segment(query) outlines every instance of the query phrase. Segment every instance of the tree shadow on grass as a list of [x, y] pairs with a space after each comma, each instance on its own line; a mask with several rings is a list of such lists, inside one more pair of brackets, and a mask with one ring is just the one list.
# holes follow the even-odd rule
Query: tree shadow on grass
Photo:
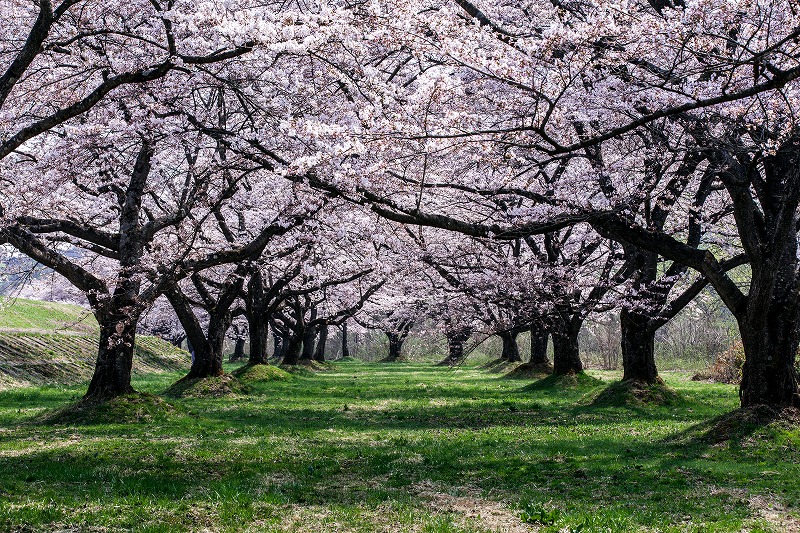
[[[137, 507], [194, 529], [239, 528], [251, 518], [264, 519], [263, 502], [274, 502], [278, 518], [300, 507], [370, 506], [382, 513], [381, 501], [405, 502], [420, 513], [431, 503], [419, 496], [419, 486], [433, 486], [443, 494], [468, 492], [472, 497], [500, 501], [552, 502], [566, 517], [559, 527], [579, 525], [585, 514], [608, 508], [637, 526], [679, 523], [685, 515], [713, 524], [721, 517], [732, 521], [719, 529], [737, 530], [750, 512], [748, 506], [733, 506], [727, 496], [702, 493], [706, 487], [751, 484], [766, 491], [754, 471], [764, 459], [753, 458], [737, 483], [726, 479], [742, 458], [728, 454], [704, 458], [710, 447], [708, 442], [680, 443], [663, 437], [664, 425], [677, 417], [696, 428], [708, 422], [711, 409], [694, 401], [693, 410], [666, 406], [593, 406], [590, 399], [608, 382], [577, 377], [572, 388], [551, 378], [518, 389], [493, 379], [454, 387], [417, 388], [422, 377], [411, 374], [399, 384], [382, 375], [356, 381], [348, 376], [301, 379], [258, 385], [250, 397], [174, 400], [175, 405], [196, 410], [200, 417], [176, 412], [160, 421], [36, 427], [33, 441], [25, 426], [14, 430], [19, 446], [0, 456], [0, 495], [21, 504], [6, 512], [11, 524], [24, 522], [24, 501], [58, 501], [54, 517], [38, 524], [94, 522], [91, 509], [114, 508], [121, 517], [107, 520], [116, 527], [137, 527], [133, 513]], [[196, 516], [187, 507], [209, 504], [228, 514]]]
[[765, 405], [757, 405], [750, 407], [737, 409], [698, 423], [665, 439], [665, 443], [674, 444], [700, 444], [712, 445], [728, 442], [735, 446], [741, 447], [743, 441], [758, 434], [765, 436], [777, 429], [800, 429], [800, 409], [794, 408], [775, 408]]

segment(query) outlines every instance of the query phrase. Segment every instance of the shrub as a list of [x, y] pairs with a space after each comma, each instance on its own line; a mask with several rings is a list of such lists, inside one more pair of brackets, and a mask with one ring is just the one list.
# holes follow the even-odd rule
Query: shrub
[[733, 384], [740, 384], [742, 376], [742, 369], [745, 359], [744, 349], [741, 341], [736, 341], [728, 349], [718, 354], [716, 360], [709, 369], [710, 378], [717, 382]]

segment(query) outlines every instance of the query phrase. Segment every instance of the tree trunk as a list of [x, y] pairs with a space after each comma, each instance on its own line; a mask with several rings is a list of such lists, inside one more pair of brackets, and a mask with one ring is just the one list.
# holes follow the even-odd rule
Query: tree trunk
[[268, 342], [268, 323], [262, 315], [248, 316], [250, 348], [249, 359], [249, 364], [267, 364], [268, 352], [267, 348]]
[[464, 345], [469, 339], [472, 332], [470, 328], [461, 328], [461, 329], [449, 331], [446, 335], [448, 342], [448, 357], [439, 364], [443, 364], [452, 366], [460, 364], [463, 360], [465, 356], [464, 351]]
[[174, 346], [178, 348], [180, 348], [181, 347], [183, 342], [186, 338], [186, 334], [184, 333], [176, 333], [176, 334], [171, 337], [170, 336], [169, 342]]
[[245, 339], [242, 337], [237, 337], [235, 341], [235, 348], [229, 359], [229, 362], [235, 362], [244, 359], [244, 353]]
[[530, 329], [531, 343], [530, 341], [531, 349], [530, 363], [536, 365], [549, 364], [547, 353], [547, 349], [549, 334], [546, 330], [537, 326], [532, 326]]
[[383, 332], [387, 335], [389, 343], [387, 357], [383, 360], [386, 362], [394, 362], [398, 360], [402, 357], [402, 347], [404, 343], [404, 337], [394, 331]]
[[514, 330], [509, 331], [503, 331], [498, 334], [502, 341], [502, 348], [501, 359], [510, 362], [519, 362], [522, 360], [520, 355], [516, 337], [517, 339], [518, 332]]
[[658, 373], [654, 357], [654, 347], [655, 331], [651, 326], [651, 318], [624, 308], [620, 311], [621, 339], [621, 346], [624, 372], [622, 380], [652, 384], [658, 381]]
[[582, 321], [576, 317], [566, 320], [559, 320], [554, 327], [552, 331], [552, 335], [554, 351], [554, 358], [553, 363], [555, 375], [566, 375], [579, 373], [583, 371], [583, 366], [579, 354], [579, 334]]
[[[195, 356], [189, 372], [184, 379], [191, 379], [204, 378], [223, 375], [224, 371], [222, 367], [224, 342], [229, 323], [212, 315], [209, 322], [207, 337], [200, 343], [193, 343], [195, 350]], [[198, 350], [198, 344], [203, 347]]]
[[778, 271], [768, 271], [760, 265], [754, 264], [746, 311], [738, 322], [745, 354], [740, 393], [742, 407], [764, 404], [778, 407], [791, 406], [800, 406], [800, 395], [798, 391], [798, 378], [795, 363], [800, 338], [798, 332], [798, 299], [795, 269], [796, 263], [796, 244], [792, 243], [786, 252], [790, 255]]
[[319, 327], [319, 334], [317, 344], [314, 353], [313, 357], [315, 361], [321, 362], [325, 362], [325, 353], [328, 335], [328, 325], [323, 325]]
[[315, 343], [317, 335], [317, 326], [311, 326], [304, 328], [304, 333], [302, 337], [302, 350], [300, 358], [302, 360], [313, 360], [315, 348]]
[[272, 357], [279, 359], [283, 359], [285, 348], [287, 344], [287, 339], [284, 335], [279, 333], [273, 328], [273, 353]]
[[350, 353], [348, 343], [348, 332], [347, 321], [343, 321], [341, 329], [341, 354], [342, 358], [346, 358], [350, 357]]
[[246, 310], [246, 316], [248, 323], [249, 339], [250, 343], [249, 364], [266, 364], [268, 356], [268, 324], [265, 307], [266, 306], [263, 275], [260, 269], [256, 268], [252, 273], [247, 285]]
[[116, 314], [116, 318], [99, 319], [100, 325], [100, 337], [96, 362], [93, 376], [84, 399], [99, 400], [106, 400], [121, 395], [135, 392], [131, 384], [131, 374], [135, 340], [136, 320]]
[[305, 335], [305, 327], [300, 327], [284, 338], [283, 359], [282, 364], [287, 365], [298, 365], [303, 345], [303, 339]]

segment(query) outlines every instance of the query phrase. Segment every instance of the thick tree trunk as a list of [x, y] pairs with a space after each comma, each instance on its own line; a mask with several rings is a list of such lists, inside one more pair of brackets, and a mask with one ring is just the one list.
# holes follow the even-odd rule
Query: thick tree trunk
[[470, 328], [461, 328], [461, 329], [449, 331], [446, 335], [448, 342], [448, 357], [439, 364], [451, 365], [451, 366], [460, 364], [465, 359], [464, 346], [469, 339], [472, 332]]
[[533, 325], [530, 329], [531, 340], [530, 344], [531, 348], [530, 364], [536, 365], [549, 364], [547, 353], [547, 349], [549, 334], [547, 331], [542, 328]]
[[621, 339], [621, 345], [623, 364], [623, 381], [633, 381], [650, 384], [656, 383], [659, 378], [654, 356], [654, 348], [655, 330], [651, 326], [651, 318], [624, 308], [620, 311]]
[[[204, 378], [222, 375], [224, 373], [223, 366], [223, 352], [225, 336], [229, 322], [212, 317], [209, 322], [207, 338], [201, 343], [197, 344], [193, 343], [195, 350], [195, 356], [189, 372], [184, 379], [189, 379]], [[198, 344], [203, 347], [198, 349]]]
[[297, 365], [299, 362], [303, 345], [303, 339], [305, 335], [305, 328], [301, 327], [291, 333], [288, 337], [284, 337], [283, 359], [281, 364], [288, 365]]
[[250, 345], [249, 360], [249, 364], [267, 364], [268, 352], [267, 348], [268, 342], [268, 323], [263, 316], [248, 316], [249, 336]]
[[317, 326], [312, 326], [304, 329], [304, 333], [302, 337], [302, 350], [300, 358], [302, 360], [313, 360], [316, 343], [317, 333]]
[[248, 323], [249, 339], [250, 343], [249, 364], [266, 364], [268, 356], [268, 323], [265, 309], [266, 305], [264, 290], [263, 274], [257, 267], [252, 273], [247, 285], [246, 316]]
[[348, 342], [348, 330], [347, 321], [343, 321], [341, 328], [341, 354], [342, 358], [346, 358], [350, 357], [350, 354]]
[[278, 359], [282, 359], [284, 355], [285, 348], [287, 344], [287, 338], [273, 329], [273, 352], [272, 357]]
[[510, 362], [519, 362], [522, 360], [518, 349], [517, 338], [518, 332], [514, 330], [509, 331], [503, 331], [498, 334], [502, 341], [502, 348], [501, 359]]
[[797, 284], [794, 272], [796, 264], [796, 245], [790, 245], [786, 253], [792, 254], [779, 271], [769, 272], [754, 264], [746, 311], [738, 322], [745, 354], [740, 393], [742, 407], [764, 404], [778, 407], [791, 406], [800, 406], [800, 395], [798, 391], [798, 378], [795, 363], [800, 337], [798, 333], [798, 303]]
[[315, 361], [321, 362], [325, 362], [325, 352], [327, 343], [328, 333], [328, 325], [323, 325], [319, 327], [319, 334], [317, 344], [314, 353], [313, 357]]
[[568, 320], [561, 320], [557, 322], [552, 331], [552, 335], [554, 351], [554, 358], [553, 363], [555, 375], [566, 375], [579, 373], [583, 371], [583, 366], [579, 354], [579, 334], [582, 321], [575, 316]]
[[235, 346], [234, 351], [229, 358], [229, 362], [235, 362], [244, 359], [244, 353], [245, 339], [242, 337], [237, 337], [235, 341]]
[[385, 332], [389, 341], [388, 354], [384, 361], [389, 362], [394, 362], [398, 360], [402, 357], [402, 348], [405, 338], [396, 332], [393, 331], [389, 332]]
[[100, 337], [96, 362], [93, 376], [84, 399], [97, 400], [106, 400], [124, 394], [135, 392], [131, 384], [131, 373], [135, 341], [136, 321], [131, 318], [117, 315], [117, 318], [100, 319]]

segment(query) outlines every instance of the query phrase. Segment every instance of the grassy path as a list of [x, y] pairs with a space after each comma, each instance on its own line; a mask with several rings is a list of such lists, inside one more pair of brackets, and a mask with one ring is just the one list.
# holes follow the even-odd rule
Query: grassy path
[[[503, 379], [475, 368], [451, 370], [425, 365], [370, 365], [343, 362], [333, 372], [251, 384], [251, 393], [230, 398], [170, 400], [176, 408], [168, 412], [134, 404], [128, 407], [142, 422], [130, 424], [49, 425], [35, 422], [37, 415], [78, 398], [83, 388], [29, 388], [0, 392], [0, 530], [269, 531], [639, 531], [791, 531], [800, 526], [800, 431], [767, 429], [719, 445], [706, 444], [690, 438], [697, 426], [737, 406], [735, 387], [689, 382], [684, 375], [666, 375], [667, 381], [684, 399], [665, 407], [597, 407], [589, 404], [607, 383], [588, 379], [568, 389]], [[140, 390], [161, 392], [178, 376], [165, 374], [139, 381]], [[591, 373], [609, 382], [611, 374]]]

